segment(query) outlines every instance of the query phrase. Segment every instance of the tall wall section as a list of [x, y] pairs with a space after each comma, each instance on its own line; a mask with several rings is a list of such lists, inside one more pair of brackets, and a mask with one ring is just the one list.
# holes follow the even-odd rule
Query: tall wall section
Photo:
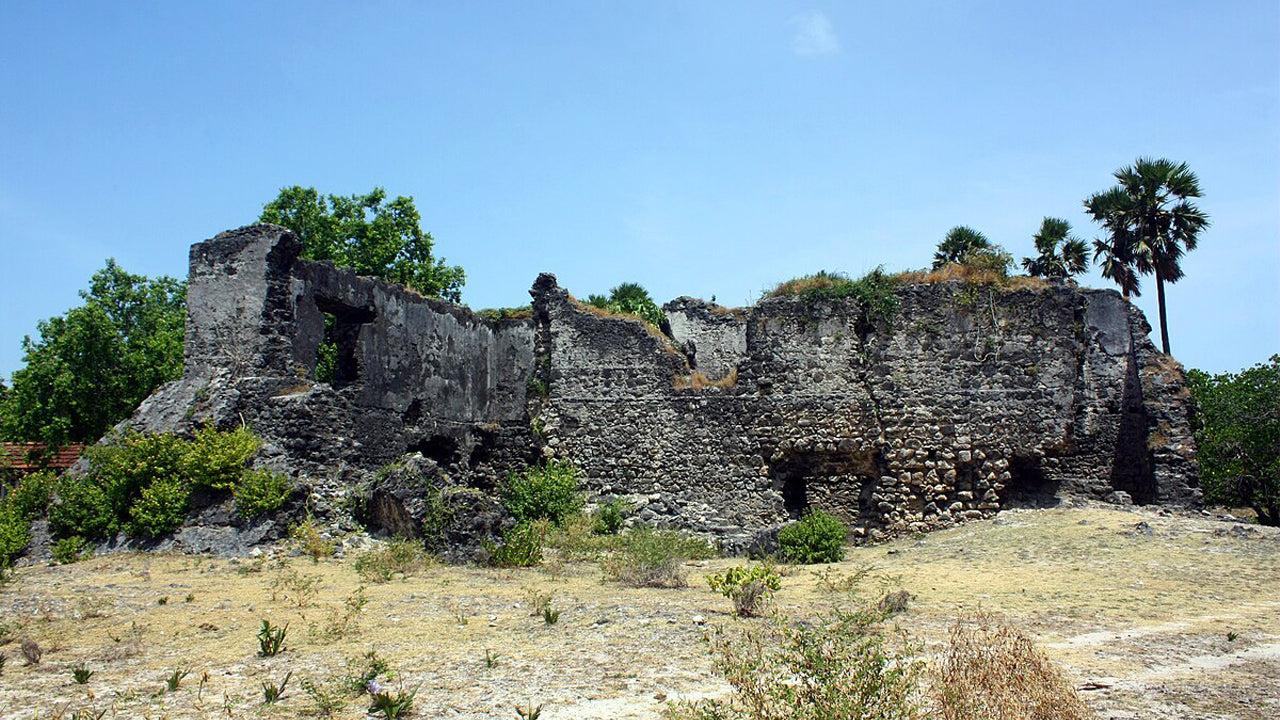
[[[861, 536], [938, 527], [1017, 504], [1046, 504], [1065, 494], [1115, 498], [1119, 490], [1140, 503], [1197, 504], [1199, 498], [1181, 369], [1152, 348], [1143, 316], [1116, 293], [1061, 285], [1010, 291], [948, 283], [899, 287], [897, 312], [871, 319], [856, 302], [773, 298], [735, 312], [686, 297], [667, 305], [670, 338], [636, 320], [582, 306], [548, 274], [536, 279], [531, 319], [490, 321], [469, 310], [299, 257], [298, 241], [282, 227], [259, 225], [231, 231], [191, 248], [186, 375], [146, 402], [132, 421], [140, 429], [189, 431], [199, 423], [248, 423], [268, 441], [259, 461], [291, 473], [322, 497], [336, 498], [389, 462], [419, 451], [457, 482], [490, 491], [506, 472], [541, 457], [569, 457], [582, 469], [590, 493], [631, 499], [641, 519], [715, 534], [731, 547], [814, 506], [844, 517]], [[333, 380], [316, 382], [317, 348], [326, 336], [338, 345]]]

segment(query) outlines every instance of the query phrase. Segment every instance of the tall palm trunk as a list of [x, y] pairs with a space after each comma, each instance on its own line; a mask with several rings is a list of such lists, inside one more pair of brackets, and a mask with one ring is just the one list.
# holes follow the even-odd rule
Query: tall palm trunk
[[1157, 286], [1159, 317], [1161, 333], [1162, 346], [1164, 354], [1170, 355], [1170, 348], [1167, 325], [1165, 295], [1163, 275], [1157, 270], [1155, 274]]

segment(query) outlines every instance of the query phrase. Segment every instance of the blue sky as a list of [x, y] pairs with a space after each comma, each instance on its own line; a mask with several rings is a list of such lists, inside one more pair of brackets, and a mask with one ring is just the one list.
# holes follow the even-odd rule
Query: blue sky
[[[282, 186], [298, 184], [337, 194], [365, 193], [376, 185], [414, 198], [440, 254], [468, 271], [463, 300], [474, 308], [522, 305], [538, 271], [550, 271], [580, 297], [627, 280], [642, 282], [660, 303], [684, 293], [740, 306], [783, 279], [824, 269], [860, 274], [881, 264], [892, 270], [923, 267], [949, 227], [966, 223], [1023, 257], [1043, 216], [1064, 216], [1086, 240], [1099, 234], [1081, 210], [1083, 197], [1112, 186], [1111, 172], [1143, 155], [1186, 161], [1201, 178], [1212, 226], [1183, 264], [1188, 277], [1168, 290], [1172, 348], [1179, 361], [1216, 372], [1240, 369], [1280, 350], [1280, 2], [865, 3], [647, 2], [220, 2], [0, 2], [0, 376], [21, 367], [21, 336], [36, 333], [36, 322], [79, 304], [76, 293], [110, 256], [131, 272], [185, 276], [188, 245], [253, 220]], [[1156, 322], [1154, 281], [1137, 302]], [[1095, 271], [1085, 284], [1108, 287]]]

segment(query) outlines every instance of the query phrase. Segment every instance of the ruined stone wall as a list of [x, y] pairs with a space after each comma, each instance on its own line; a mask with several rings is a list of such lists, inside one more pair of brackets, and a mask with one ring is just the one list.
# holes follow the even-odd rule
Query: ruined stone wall
[[[686, 297], [667, 305], [671, 339], [637, 321], [580, 305], [547, 274], [534, 284], [532, 319], [490, 321], [460, 307], [298, 257], [298, 241], [282, 227], [259, 225], [225, 233], [191, 249], [186, 374], [146, 402], [132, 422], [143, 429], [189, 431], [197, 422], [248, 423], [268, 441], [260, 461], [289, 472], [331, 500], [405, 454], [420, 452], [454, 482], [490, 491], [506, 472], [541, 457], [568, 457], [580, 466], [591, 494], [630, 499], [641, 520], [708, 532], [739, 548], [754, 534], [818, 506], [847, 519], [860, 536], [931, 528], [991, 513], [1010, 504], [1049, 504], [1064, 494], [1195, 505], [1199, 499], [1181, 370], [1150, 345], [1146, 320], [1115, 292], [1058, 286], [1010, 291], [948, 283], [900, 287], [893, 317], [870, 321], [853, 300], [811, 302], [777, 297], [736, 312]], [[333, 382], [316, 382], [317, 347], [326, 335], [339, 345]]]

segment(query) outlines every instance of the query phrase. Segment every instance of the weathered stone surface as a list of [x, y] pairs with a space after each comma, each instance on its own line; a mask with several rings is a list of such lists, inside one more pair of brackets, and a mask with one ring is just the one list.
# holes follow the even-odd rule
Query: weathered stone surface
[[[308, 487], [321, 513], [338, 513], [345, 495], [373, 478], [375, 470], [410, 453], [421, 453], [453, 487], [490, 491], [507, 472], [539, 457], [567, 457], [579, 465], [590, 493], [627, 498], [640, 521], [684, 527], [719, 537], [730, 547], [745, 548], [757, 532], [794, 518], [807, 507], [821, 507], [849, 522], [858, 538], [929, 529], [991, 514], [1011, 505], [1046, 505], [1067, 494], [1102, 499], [1121, 491], [1138, 503], [1199, 504], [1199, 491], [1182, 369], [1151, 346], [1146, 319], [1115, 292], [1053, 285], [1038, 289], [998, 290], [951, 282], [898, 288], [899, 310], [890, 320], [868, 323], [853, 300], [811, 302], [777, 297], [735, 312], [685, 297], [666, 306], [674, 343], [636, 321], [585, 310], [548, 274], [534, 282], [532, 319], [491, 321], [460, 307], [298, 257], [298, 242], [282, 227], [259, 225], [222, 234], [192, 248], [186, 375], [149, 398], [131, 422], [140, 429], [187, 431], [202, 421], [226, 427], [246, 421], [267, 441], [256, 462], [287, 472]], [[333, 383], [316, 383], [313, 372], [328, 313], [340, 354]], [[497, 519], [480, 523], [482, 535], [503, 524]]]

